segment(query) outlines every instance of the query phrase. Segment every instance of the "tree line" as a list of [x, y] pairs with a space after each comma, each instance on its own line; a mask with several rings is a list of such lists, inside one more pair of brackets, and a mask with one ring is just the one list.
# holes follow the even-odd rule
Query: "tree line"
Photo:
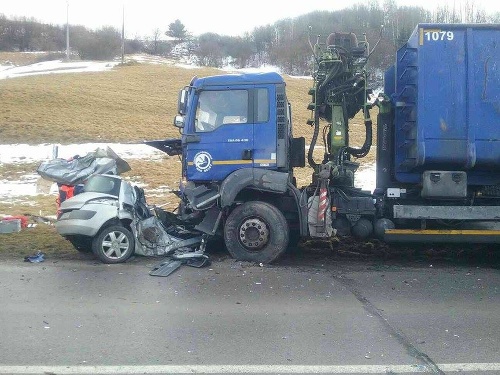
[[239, 67], [257, 66], [268, 64], [280, 67], [284, 72], [292, 74], [309, 74], [312, 53], [311, 44], [315, 44], [317, 40], [324, 43], [330, 33], [342, 31], [355, 33], [359, 37], [365, 36], [371, 47], [377, 46], [370, 58], [370, 66], [376, 68], [384, 68], [393, 62], [395, 51], [405, 43], [418, 23], [500, 23], [500, 13], [488, 14], [471, 0], [466, 0], [455, 7], [446, 5], [438, 8], [434, 13], [419, 6], [398, 7], [394, 0], [385, 0], [381, 6], [376, 3], [368, 5], [360, 4], [336, 11], [315, 11], [298, 17], [279, 20], [272, 25], [260, 26], [242, 37], [232, 38], [210, 33], [200, 35], [197, 40], [197, 55], [200, 65], [223, 66], [230, 55], [234, 64]]
[[[4, 15], [0, 13], [0, 51], [9, 51], [32, 52], [40, 51], [51, 52], [49, 58], [56, 57], [63, 54], [66, 49], [66, 26], [47, 24], [42, 23], [33, 18], [22, 17], [14, 18], [8, 18]], [[70, 25], [71, 43], [71, 53], [81, 59], [96, 59], [100, 60], [109, 59], [115, 57], [121, 48], [121, 34], [114, 27], [106, 27], [96, 30], [92, 30], [80, 25]]]
[[[283, 72], [291, 74], [309, 74], [312, 53], [311, 46], [318, 40], [323, 42], [330, 33], [340, 31], [352, 32], [359, 36], [365, 34], [370, 46], [377, 46], [370, 58], [370, 66], [376, 68], [384, 68], [393, 61], [395, 51], [404, 44], [417, 24], [422, 22], [437, 23], [500, 23], [500, 13], [488, 14], [472, 0], [466, 0], [453, 7], [445, 5], [432, 12], [418, 6], [397, 6], [394, 0], [385, 0], [381, 6], [376, 3], [368, 5], [361, 4], [335, 11], [315, 11], [293, 18], [281, 19], [273, 24], [259, 26], [239, 37], [221, 35], [214, 33], [205, 33], [198, 36], [191, 35], [180, 20], [170, 23], [165, 31], [157, 27], [148, 38], [141, 39], [137, 38], [125, 40], [125, 54], [141, 52], [157, 55], [189, 57], [199, 65], [218, 67], [229, 64], [239, 68], [260, 66], [266, 64], [279, 67]], [[0, 51], [43, 51], [64, 52], [66, 48], [66, 26], [43, 24], [32, 18], [8, 18], [0, 13]], [[95, 30], [91, 30], [83, 26], [70, 25], [71, 54], [81, 59], [112, 59], [121, 53], [121, 33], [113, 27], [105, 27]]]

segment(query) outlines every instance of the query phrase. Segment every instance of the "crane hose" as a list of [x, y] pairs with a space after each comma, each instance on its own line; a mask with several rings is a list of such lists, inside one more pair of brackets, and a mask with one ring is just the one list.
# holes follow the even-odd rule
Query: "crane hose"
[[313, 135], [310, 146], [308, 152], [308, 162], [310, 166], [314, 168], [318, 165], [314, 160], [313, 152], [316, 144], [319, 132], [320, 119], [319, 116], [319, 111], [317, 108], [314, 113], [315, 113], [314, 120], [314, 130]]
[[369, 153], [372, 142], [372, 121], [370, 117], [367, 109], [364, 110], [365, 114], [366, 114], [364, 123], [365, 125], [365, 139], [364, 143], [361, 148], [346, 147], [345, 151], [355, 157], [360, 158], [364, 157]]

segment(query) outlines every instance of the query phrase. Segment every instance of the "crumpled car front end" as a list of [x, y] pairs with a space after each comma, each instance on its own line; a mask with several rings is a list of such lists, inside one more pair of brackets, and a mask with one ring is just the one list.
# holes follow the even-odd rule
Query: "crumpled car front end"
[[81, 251], [90, 250], [105, 263], [117, 263], [124, 262], [133, 254], [149, 256], [166, 255], [177, 253], [193, 253], [194, 249], [202, 242], [202, 233], [197, 231], [184, 228], [174, 220], [170, 220], [174, 214], [168, 214], [159, 208], [147, 206], [143, 190], [115, 175], [94, 175], [85, 183], [84, 192], [66, 200], [61, 205], [61, 212], [55, 225], [57, 232], [72, 242], [76, 249]]

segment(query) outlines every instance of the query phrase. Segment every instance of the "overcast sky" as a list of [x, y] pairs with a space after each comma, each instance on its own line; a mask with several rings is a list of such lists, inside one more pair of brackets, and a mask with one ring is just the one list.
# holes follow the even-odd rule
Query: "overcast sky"
[[[252, 31], [255, 27], [270, 24], [282, 18], [293, 17], [316, 10], [336, 10], [356, 4], [356, 0], [247, 0], [192, 0], [188, 1], [174, 0], [0, 0], [0, 12], [7, 16], [20, 16], [33, 17], [42, 22], [62, 25], [66, 23], [68, 9], [70, 24], [81, 24], [93, 29], [108, 25], [121, 29], [122, 21], [122, 10], [125, 9], [125, 22], [126, 36], [130, 38], [136, 36], [143, 37], [152, 35], [154, 29], [158, 28], [163, 32], [167, 30], [170, 23], [179, 19], [190, 33], [197, 35], [207, 32], [236, 36]], [[420, 5], [430, 10], [439, 5], [450, 4], [473, 3], [490, 13], [500, 11], [500, 1], [496, 0], [396, 0], [397, 5]]]

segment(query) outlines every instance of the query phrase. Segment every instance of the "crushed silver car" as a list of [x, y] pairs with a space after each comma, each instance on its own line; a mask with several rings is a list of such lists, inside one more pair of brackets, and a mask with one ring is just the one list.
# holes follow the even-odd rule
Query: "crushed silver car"
[[143, 190], [115, 175], [101, 175], [97, 174], [90, 177], [84, 185], [83, 192], [61, 203], [59, 215], [55, 225], [57, 232], [68, 240], [80, 251], [92, 251], [103, 263], [119, 263], [124, 262], [134, 254], [149, 256], [162, 255], [171, 255], [176, 259], [201, 258], [208, 258], [204, 254], [206, 239], [206, 235], [185, 225], [179, 225], [174, 214], [165, 211], [157, 207], [151, 207], [146, 204]]

